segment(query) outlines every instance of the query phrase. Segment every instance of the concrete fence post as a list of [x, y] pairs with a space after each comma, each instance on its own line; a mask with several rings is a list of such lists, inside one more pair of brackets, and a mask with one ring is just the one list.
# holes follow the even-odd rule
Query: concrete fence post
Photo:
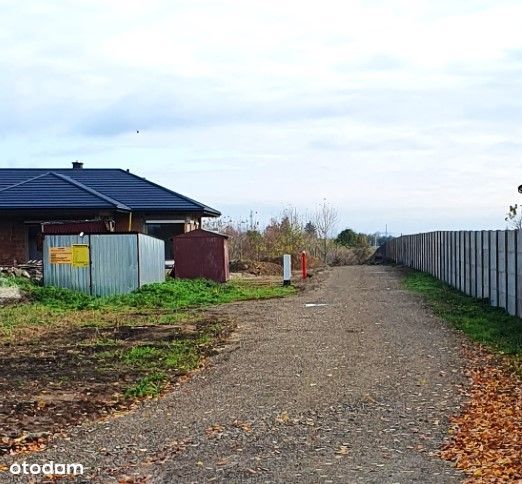
[[430, 267], [430, 271], [433, 276], [437, 278], [436, 263], [437, 246], [436, 243], [436, 232], [431, 232], [430, 235], [430, 253], [428, 254], [428, 258]]
[[462, 231], [461, 234], [461, 290], [466, 293], [466, 259], [467, 261], [466, 252], [467, 247], [466, 242], [466, 232]]
[[458, 265], [459, 256], [458, 247], [458, 232], [454, 231], [452, 235], [453, 241], [452, 239], [453, 251], [453, 287], [458, 288], [458, 282], [459, 278]]
[[448, 283], [450, 286], [454, 286], [454, 282], [453, 278], [454, 274], [453, 257], [454, 257], [453, 244], [453, 232], [449, 231], [448, 234]]
[[458, 234], [460, 234], [456, 231], [452, 232], [452, 236], [453, 256], [453, 287], [459, 287], [458, 280], [459, 282], [459, 268], [458, 270], [459, 262], [459, 254], [458, 250], [459, 246], [458, 241]]
[[422, 234], [422, 255], [421, 266], [421, 270], [426, 271], [426, 247], [428, 239], [428, 234]]
[[497, 247], [498, 257], [498, 306], [507, 309], [507, 239], [505, 231], [498, 231]]
[[489, 285], [490, 275], [489, 256], [490, 252], [489, 248], [490, 244], [490, 235], [489, 231], [483, 231], [482, 234], [482, 281], [483, 291], [482, 296], [485, 300], [490, 298], [490, 287]]
[[483, 296], [483, 278], [482, 274], [483, 270], [483, 259], [482, 252], [483, 248], [482, 239], [482, 232], [478, 231], [476, 233], [476, 297], [482, 300]]
[[476, 297], [477, 284], [476, 281], [476, 232], [469, 232], [470, 244], [470, 287], [469, 294], [474, 297]]
[[508, 312], [512, 315], [517, 315], [517, 241], [517, 231], [511, 230], [506, 232], [507, 242], [507, 251], [506, 264], [507, 262], [506, 273], [507, 277], [506, 282], [507, 287], [506, 289], [506, 293], [507, 300], [506, 305]]
[[490, 297], [491, 305], [495, 307], [499, 306], [499, 295], [498, 282], [499, 278], [498, 267], [499, 256], [498, 249], [498, 231], [491, 231], [490, 234]]
[[516, 268], [517, 274], [517, 316], [522, 318], [522, 230], [517, 230], [517, 270]]
[[449, 285], [455, 287], [455, 232], [448, 232], [449, 244]]
[[430, 235], [431, 234], [427, 233], [423, 235], [423, 263], [422, 268], [423, 266], [423, 271], [428, 272], [429, 272], [428, 255], [429, 246], [431, 241], [430, 239]]
[[444, 249], [444, 282], [449, 285], [449, 255], [448, 232], [442, 232], [443, 245]]

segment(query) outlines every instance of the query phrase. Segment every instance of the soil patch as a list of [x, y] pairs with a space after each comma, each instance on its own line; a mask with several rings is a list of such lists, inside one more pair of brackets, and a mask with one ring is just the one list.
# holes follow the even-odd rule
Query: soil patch
[[258, 276], [263, 275], [282, 275], [282, 265], [272, 262], [251, 261], [245, 260], [237, 260], [230, 263], [230, 271], [240, 273], [246, 273]]
[[48, 438], [86, 420], [96, 419], [131, 407], [136, 398], [125, 397], [126, 390], [140, 380], [161, 370], [163, 388], [170, 385], [181, 375], [187, 372], [186, 368], [164, 365], [162, 356], [173, 344], [177, 348], [185, 344], [195, 355], [194, 366], [200, 365], [202, 358], [214, 352], [214, 348], [222, 342], [235, 326], [230, 320], [219, 318], [209, 313], [201, 313], [197, 319], [187, 324], [146, 325], [142, 326], [118, 325], [99, 327], [72, 327], [59, 329], [51, 328], [34, 339], [5, 343], [0, 348], [0, 429], [0, 454], [15, 453], [26, 450], [37, 450], [44, 446]]

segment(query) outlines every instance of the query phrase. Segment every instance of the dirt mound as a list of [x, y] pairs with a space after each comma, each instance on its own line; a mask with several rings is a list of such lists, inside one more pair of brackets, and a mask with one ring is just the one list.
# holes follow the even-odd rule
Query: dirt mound
[[250, 261], [235, 260], [230, 262], [230, 271], [233, 272], [245, 273], [255, 275], [257, 276], [262, 275], [279, 275], [282, 273], [282, 269], [281, 265], [272, 262]]
[[[307, 254], [307, 268], [312, 269], [323, 267], [324, 263], [317, 257], [310, 255], [312, 254]], [[292, 269], [296, 270], [301, 268], [301, 254], [299, 253], [297, 254], [291, 254], [292, 264]], [[261, 262], [266, 262], [273, 263], [277, 265], [282, 266], [282, 257], [275, 258], [266, 258]]]

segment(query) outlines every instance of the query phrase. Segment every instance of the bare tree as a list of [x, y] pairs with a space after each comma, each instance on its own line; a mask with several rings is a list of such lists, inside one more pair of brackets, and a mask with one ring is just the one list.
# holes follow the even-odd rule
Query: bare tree
[[522, 214], [518, 213], [518, 206], [516, 203], [514, 206], [510, 206], [507, 214], [505, 220], [508, 224], [508, 228], [515, 230], [522, 229]]
[[332, 236], [332, 233], [337, 224], [338, 218], [338, 214], [335, 208], [329, 205], [325, 199], [316, 212], [315, 217], [315, 225], [318, 236], [322, 242], [322, 254], [323, 260], [326, 264], [327, 259], [329, 240]]

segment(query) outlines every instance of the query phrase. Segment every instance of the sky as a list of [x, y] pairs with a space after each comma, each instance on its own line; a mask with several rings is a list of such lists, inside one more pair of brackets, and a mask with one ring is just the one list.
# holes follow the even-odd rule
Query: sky
[[505, 228], [504, 216], [510, 204], [522, 202], [516, 188], [522, 183], [522, 8], [521, 0], [323, 0], [319, 1], [269, 0], [114, 0], [0, 1], [0, 167], [69, 167], [73, 160], [82, 160], [87, 168], [114, 167], [126, 169], [200, 201], [235, 219], [246, 218], [252, 209], [262, 223], [286, 208], [294, 208], [308, 218], [324, 200], [338, 211], [338, 230], [348, 227], [364, 232], [387, 231], [394, 234], [436, 230]]

